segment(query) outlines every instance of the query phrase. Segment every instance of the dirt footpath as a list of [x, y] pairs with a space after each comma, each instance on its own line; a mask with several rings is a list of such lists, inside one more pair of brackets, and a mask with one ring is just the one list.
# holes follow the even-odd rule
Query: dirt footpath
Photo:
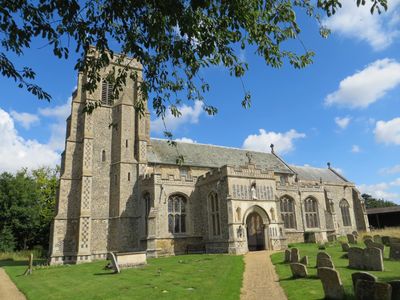
[[244, 256], [245, 266], [243, 285], [241, 291], [241, 300], [259, 300], [263, 299], [280, 300], [286, 300], [287, 298], [279, 284], [277, 274], [275, 273], [275, 269], [269, 257], [272, 252], [270, 251], [257, 251], [248, 253]]
[[4, 270], [4, 269], [0, 268], [0, 300], [26, 300], [25, 296], [19, 291], [15, 285], [10, 279]]

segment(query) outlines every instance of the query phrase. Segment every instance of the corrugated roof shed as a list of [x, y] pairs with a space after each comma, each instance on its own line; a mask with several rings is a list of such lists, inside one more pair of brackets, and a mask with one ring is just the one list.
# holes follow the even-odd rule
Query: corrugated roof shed
[[177, 147], [170, 146], [167, 142], [167, 140], [157, 139], [151, 139], [151, 147], [148, 152], [148, 160], [150, 163], [165, 164], [176, 164], [176, 160], [179, 155], [183, 155], [184, 159], [183, 165], [189, 166], [208, 167], [210, 168], [221, 167], [225, 165], [236, 166], [245, 166], [248, 162], [248, 157], [245, 155], [249, 152], [252, 157], [252, 163], [264, 169], [272, 169], [277, 172], [292, 173], [292, 171], [274, 155], [269, 153], [251, 151], [242, 149], [233, 148], [204, 144], [180, 142], [177, 142]]

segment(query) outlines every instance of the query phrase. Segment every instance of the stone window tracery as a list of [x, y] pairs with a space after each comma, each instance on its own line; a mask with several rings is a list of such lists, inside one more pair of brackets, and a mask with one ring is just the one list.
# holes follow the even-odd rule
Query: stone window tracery
[[178, 194], [174, 194], [169, 197], [168, 202], [168, 229], [170, 233], [186, 233], [186, 198]]
[[318, 204], [316, 199], [312, 198], [307, 198], [304, 202], [305, 212], [306, 222], [306, 226], [309, 228], [317, 228], [319, 227], [318, 208]]
[[107, 80], [103, 80], [102, 82], [101, 97], [101, 104], [105, 105], [109, 105], [109, 106], [113, 105], [114, 100], [113, 91], [113, 87], [112, 83], [108, 82]]
[[342, 199], [339, 204], [341, 211], [343, 223], [344, 226], [351, 226], [351, 220], [349, 207], [349, 203], [344, 199]]
[[209, 198], [210, 212], [211, 224], [211, 232], [213, 236], [219, 236], [220, 234], [220, 214], [218, 196], [216, 193], [213, 192], [209, 194]]
[[284, 227], [287, 228], [296, 228], [296, 224], [295, 209], [294, 200], [287, 196], [285, 196], [281, 198], [280, 203], [280, 207], [282, 219], [284, 223]]

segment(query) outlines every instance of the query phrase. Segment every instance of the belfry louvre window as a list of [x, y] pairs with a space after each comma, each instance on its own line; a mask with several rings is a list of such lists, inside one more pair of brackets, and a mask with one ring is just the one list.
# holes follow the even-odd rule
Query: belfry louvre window
[[168, 200], [168, 229], [170, 233], [186, 233], [186, 198], [181, 195], [171, 195]]
[[307, 198], [304, 203], [305, 209], [306, 224], [308, 228], [315, 228], [319, 227], [318, 209], [318, 205], [316, 200], [312, 198]]
[[345, 226], [351, 226], [351, 220], [349, 208], [349, 204], [348, 204], [347, 200], [343, 199], [344, 200], [341, 200], [339, 205], [341, 210], [342, 218], [344, 227]]
[[284, 227], [287, 228], [296, 228], [295, 208], [294, 204], [294, 200], [289, 197], [285, 196], [281, 198], [280, 203], [281, 216], [284, 223]]
[[218, 197], [216, 193], [210, 193], [209, 198], [210, 211], [211, 231], [213, 236], [217, 236], [220, 235], [220, 221], [219, 204]]
[[105, 80], [102, 81], [101, 100], [101, 104], [105, 105], [109, 105], [109, 106], [113, 105], [114, 100], [113, 91], [113, 84]]

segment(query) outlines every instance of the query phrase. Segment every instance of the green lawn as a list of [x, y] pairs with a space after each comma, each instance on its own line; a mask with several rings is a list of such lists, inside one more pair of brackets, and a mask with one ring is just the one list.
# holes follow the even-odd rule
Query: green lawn
[[140, 268], [123, 270], [121, 274], [113, 274], [109, 271], [103, 270], [105, 261], [76, 265], [43, 268], [34, 270], [33, 276], [21, 276], [26, 268], [25, 262], [6, 260], [0, 260], [0, 264], [6, 271], [22, 292], [26, 295], [29, 300], [43, 299], [167, 299], [239, 299], [244, 265], [242, 256], [220, 255], [186, 255], [164, 258], [148, 259], [148, 265]]
[[[295, 247], [299, 248], [301, 256], [308, 255], [309, 259], [309, 263], [308, 270], [309, 278], [305, 279], [292, 279], [292, 276], [289, 264], [283, 264], [284, 253], [280, 252], [272, 255], [272, 261], [275, 266], [280, 279], [280, 283], [288, 297], [289, 300], [307, 299], [308, 300], [323, 299], [324, 295], [322, 285], [320, 281], [316, 276], [318, 270], [315, 268], [316, 262], [316, 256], [319, 251], [317, 244], [294, 244]], [[347, 299], [354, 299], [352, 285], [351, 274], [358, 271], [353, 269], [348, 269], [348, 259], [340, 258], [344, 253], [338, 243], [336, 243], [326, 247], [326, 251], [331, 255], [336, 269], [339, 273], [344, 286], [347, 297]], [[386, 246], [384, 260], [385, 271], [381, 272], [373, 271], [366, 271], [377, 276], [379, 281], [389, 281], [395, 279], [400, 279], [400, 262], [392, 261], [388, 260], [389, 249]]]

